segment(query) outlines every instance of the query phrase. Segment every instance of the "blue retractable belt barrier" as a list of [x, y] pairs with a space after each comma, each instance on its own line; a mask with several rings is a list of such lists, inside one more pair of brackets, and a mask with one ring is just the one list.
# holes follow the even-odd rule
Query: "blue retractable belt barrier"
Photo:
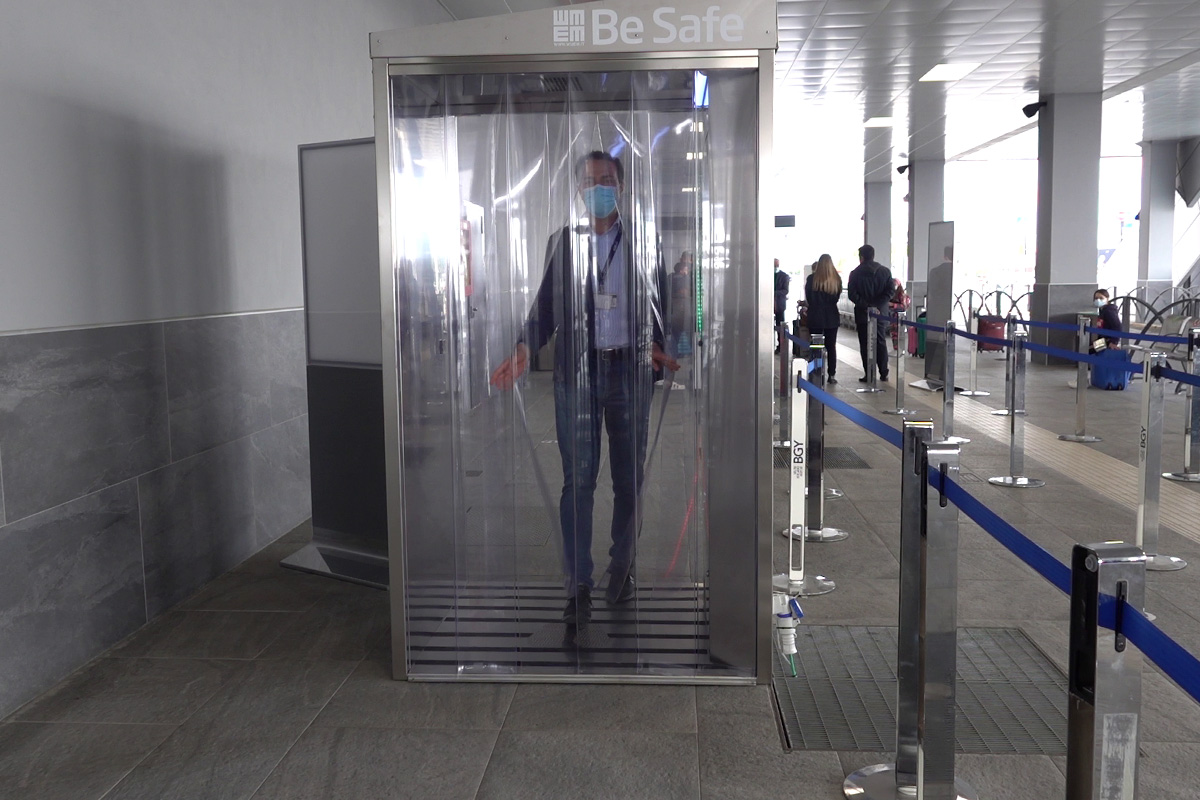
[[1172, 344], [1188, 344], [1187, 337], [1154, 335], [1141, 333], [1131, 333], [1096, 327], [1087, 327], [1085, 332], [1108, 338], [1130, 339], [1140, 341], [1145, 341]]
[[810, 346], [810, 342], [786, 331], [784, 333], [785, 337], [790, 340], [794, 343], [798, 344], [804, 347]]
[[823, 367], [824, 363], [823, 359], [817, 359], [813, 361], [808, 363], [807, 367], [806, 374], [811, 374], [815, 369], [819, 367]]
[[1000, 347], [1008, 347], [1014, 343], [1009, 340], [975, 334], [955, 328], [955, 335], [974, 341], [989, 344]]
[[1165, 379], [1172, 380], [1191, 386], [1200, 387], [1200, 377], [1192, 375], [1188, 373], [1166, 368], [1160, 368], [1153, 371], [1153, 376]]
[[1020, 319], [1014, 319], [1013, 323], [1019, 325], [1054, 330], [1073, 332], [1077, 331], [1077, 325], [1066, 323], [1059, 323]]
[[798, 377], [797, 388], [809, 392], [821, 402], [844, 416], [861, 427], [899, 448], [903, 446], [903, 435], [900, 431], [844, 402], [806, 380]]
[[900, 320], [901, 324], [926, 331], [945, 332], [945, 327], [908, 320]]
[[1061, 358], [1079, 362], [1083, 362], [1108, 368], [1114, 370], [1122, 370], [1139, 375], [1144, 372], [1144, 364], [1128, 362], [1122, 364], [1098, 355], [1090, 354], [1082, 354], [1075, 352], [1031, 342], [1026, 342], [1025, 347], [1030, 350]]

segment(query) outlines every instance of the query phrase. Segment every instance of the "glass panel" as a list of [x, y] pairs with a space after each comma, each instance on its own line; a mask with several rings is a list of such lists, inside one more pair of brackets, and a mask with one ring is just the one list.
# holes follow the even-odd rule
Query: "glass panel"
[[[393, 227], [400, 362], [409, 674], [415, 676], [608, 675], [751, 676], [755, 668], [755, 473], [757, 82], [754, 70], [495, 74], [393, 77]], [[711, 568], [710, 551], [728, 562]]]

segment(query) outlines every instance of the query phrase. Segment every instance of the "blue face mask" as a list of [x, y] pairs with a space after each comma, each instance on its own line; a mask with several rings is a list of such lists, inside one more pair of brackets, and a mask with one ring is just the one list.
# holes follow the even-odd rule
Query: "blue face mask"
[[617, 208], [617, 192], [614, 186], [596, 185], [586, 188], [583, 192], [583, 199], [588, 212], [596, 219], [608, 218]]

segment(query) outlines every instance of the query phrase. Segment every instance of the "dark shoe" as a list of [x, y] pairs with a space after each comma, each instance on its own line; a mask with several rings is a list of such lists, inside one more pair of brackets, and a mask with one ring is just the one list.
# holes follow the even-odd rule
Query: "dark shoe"
[[869, 379], [865, 376], [858, 378], [858, 382], [863, 383], [868, 383]]
[[568, 599], [562, 618], [564, 622], [573, 625], [583, 625], [590, 621], [592, 608], [591, 593], [590, 588], [585, 584], [579, 584], [574, 595]]
[[631, 573], [626, 575], [625, 579], [619, 582], [611, 576], [608, 584], [606, 588], [606, 602], [610, 605], [616, 605], [625, 603], [631, 601], [635, 595], [635, 582], [633, 574]]
[[882, 382], [888, 382], [888, 374], [884, 374], [880, 376], [879, 380]]
[[829, 376], [827, 382], [827, 384], [832, 385], [834, 385], [838, 383], [838, 382], [835, 377], [831, 376]]

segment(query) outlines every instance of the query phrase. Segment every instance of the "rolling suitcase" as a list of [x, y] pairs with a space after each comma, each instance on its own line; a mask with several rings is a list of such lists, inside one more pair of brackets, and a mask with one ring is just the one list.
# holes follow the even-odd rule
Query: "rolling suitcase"
[[[922, 329], [917, 329], [917, 340], [916, 355], [924, 359], [926, 352], [926, 332]], [[927, 315], [925, 311], [921, 311], [917, 318], [918, 323], [927, 323]]]
[[1130, 351], [1114, 347], [1103, 350], [1097, 354], [1100, 358], [1114, 362], [1112, 367], [1093, 364], [1091, 368], [1091, 385], [1097, 388], [1109, 390], [1124, 390], [1128, 383], [1129, 373], [1123, 368], [1131, 359], [1132, 355]]
[[[1006, 322], [1002, 318], [994, 317], [980, 316], [978, 319], [978, 335], [999, 339], [1004, 339]], [[989, 343], [977, 342], [978, 351], [999, 351], [1004, 349], [1000, 346]]]

